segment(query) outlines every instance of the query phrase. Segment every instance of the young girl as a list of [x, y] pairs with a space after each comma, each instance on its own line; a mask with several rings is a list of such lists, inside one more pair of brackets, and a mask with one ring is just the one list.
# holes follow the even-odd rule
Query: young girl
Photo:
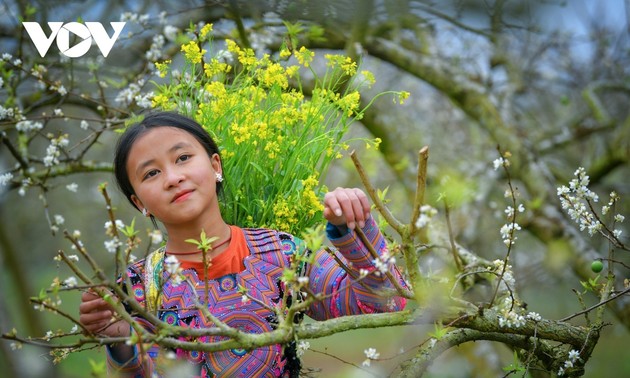
[[[289, 266], [292, 254], [297, 253], [300, 240], [287, 233], [266, 229], [245, 229], [226, 224], [221, 215], [218, 198], [224, 180], [218, 147], [206, 131], [193, 120], [174, 113], [155, 113], [127, 129], [119, 141], [114, 161], [115, 175], [122, 192], [138, 210], [163, 224], [168, 236], [166, 245], [146, 258], [129, 266], [126, 272], [133, 287], [125, 288], [144, 307], [156, 313], [159, 319], [167, 323], [186, 327], [209, 328], [214, 324], [195, 308], [195, 301], [204, 302], [206, 286], [205, 274], [208, 279], [208, 309], [214, 316], [228, 325], [250, 333], [262, 333], [274, 330], [275, 314], [270, 309], [284, 297], [281, 276], [284, 268]], [[381, 298], [366, 288], [393, 288], [391, 282], [377, 271], [373, 259], [354, 231], [359, 226], [380, 255], [386, 250], [386, 242], [369, 214], [370, 206], [366, 195], [359, 189], [338, 188], [325, 195], [323, 213], [328, 222], [326, 235], [337, 249], [338, 258], [359, 276], [361, 269], [369, 272], [360, 284], [355, 282], [327, 251], [316, 251], [315, 262], [304, 267], [301, 274], [308, 278], [309, 289], [314, 293], [323, 293], [327, 299], [312, 304], [305, 314], [317, 320], [355, 314], [401, 310], [405, 304], [404, 298]], [[195, 370], [194, 375], [201, 376], [252, 377], [299, 376], [300, 363], [295, 353], [295, 342], [285, 346], [273, 345], [250, 350], [235, 349], [212, 353], [178, 350], [174, 351], [179, 358], [188, 360]], [[115, 344], [107, 347], [108, 369], [124, 376], [151, 377], [156, 373], [156, 358], [165, 351], [155, 347], [143, 354], [137, 346]], [[80, 308], [80, 321], [87, 330], [104, 336], [121, 337], [131, 336], [130, 326], [124, 321], [111, 322], [113, 311], [107, 303], [94, 293], [83, 293]], [[208, 236], [218, 237], [208, 254], [211, 264], [205, 273], [201, 251], [185, 240], [198, 239], [203, 230]], [[186, 279], [174, 285], [163, 265], [177, 257]], [[138, 316], [136, 320], [151, 332], [157, 326]], [[199, 342], [217, 342], [224, 338], [211, 336], [198, 338]], [[253, 300], [243, 300], [238, 286], [245, 288]], [[403, 281], [393, 265], [389, 270], [398, 281]]]

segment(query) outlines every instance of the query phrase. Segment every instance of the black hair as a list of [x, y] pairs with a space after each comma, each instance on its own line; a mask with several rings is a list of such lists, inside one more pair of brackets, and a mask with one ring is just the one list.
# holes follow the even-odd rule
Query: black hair
[[[163, 127], [172, 127], [180, 129], [189, 133], [202, 145], [210, 157], [214, 154], [220, 155], [218, 146], [206, 130], [198, 123], [192, 119], [174, 112], [154, 112], [145, 116], [143, 120], [128, 127], [119, 139], [116, 147], [113, 166], [115, 178], [120, 189], [125, 196], [132, 205], [137, 208], [131, 198], [135, 193], [130, 181], [127, 169], [127, 163], [130, 151], [133, 145], [140, 136], [154, 128]], [[217, 182], [216, 190], [217, 194], [221, 194], [223, 186], [221, 182]]]

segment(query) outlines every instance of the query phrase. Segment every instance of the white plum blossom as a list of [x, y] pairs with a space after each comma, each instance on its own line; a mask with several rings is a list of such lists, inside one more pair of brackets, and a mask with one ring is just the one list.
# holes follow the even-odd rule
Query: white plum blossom
[[176, 256], [170, 255], [165, 258], [164, 263], [165, 270], [169, 273], [172, 280], [172, 285], [177, 286], [183, 282], [182, 274], [181, 276], [180, 271], [180, 263]]
[[164, 259], [164, 263], [165, 269], [169, 274], [173, 275], [177, 274], [180, 267], [180, 263], [176, 256], [172, 255], [169, 255]]
[[[578, 224], [580, 231], [587, 230], [591, 237], [596, 233], [601, 232], [604, 226], [594, 213], [591, 211], [592, 203], [597, 202], [599, 199], [597, 194], [593, 192], [588, 188], [589, 178], [583, 167], [579, 167], [574, 173], [576, 177], [569, 182], [569, 186], [562, 186], [557, 189], [557, 195], [559, 196], [562, 209], [566, 211], [570, 218]], [[602, 207], [602, 215], [606, 215], [619, 198], [615, 192], [612, 192], [610, 196], [610, 202]]]
[[54, 335], [54, 333], [50, 330], [48, 330], [45, 335], [44, 338], [46, 341], [50, 341], [50, 340]]
[[70, 191], [71, 192], [76, 193], [78, 189], [78, 184], [77, 184], [73, 182], [73, 183], [66, 185], [66, 189]]
[[148, 109], [152, 107], [152, 103], [151, 98], [153, 98], [154, 94], [152, 91], [151, 92], [144, 94], [139, 94], [134, 97], [134, 99], [137, 105], [143, 108]]
[[86, 120], [82, 120], [80, 123], [80, 128], [84, 130], [87, 130], [89, 128], [89, 124]]
[[301, 276], [297, 278], [298, 283], [303, 284], [303, 285], [308, 284], [309, 280], [309, 277], [305, 276]]
[[309, 349], [310, 347], [310, 343], [306, 341], [302, 341], [302, 340], [298, 342], [296, 352], [297, 357], [301, 357], [304, 355], [305, 351]]
[[24, 120], [16, 123], [16, 129], [21, 132], [37, 131], [42, 129], [44, 125], [40, 122], [36, 122], [29, 120]]
[[[504, 211], [506, 215], [507, 218], [513, 218], [515, 214], [515, 209], [510, 206], [508, 206]], [[519, 213], [523, 213], [525, 210], [523, 204], [519, 204], [516, 209]]]
[[375, 360], [379, 358], [380, 354], [380, 353], [377, 352], [375, 348], [369, 348], [365, 350], [364, 351], [364, 352], [367, 358], [363, 361], [362, 365], [368, 367], [371, 365], [371, 360]]
[[70, 333], [76, 333], [78, 330], [78, 326], [77, 324], [73, 324], [75, 325], [71, 328]]
[[[494, 270], [497, 274], [501, 274], [503, 271], [503, 277], [502, 284], [506, 285], [509, 287], [515, 287], [515, 280], [512, 269], [512, 265], [508, 264], [504, 271], [504, 261], [498, 259], [493, 261]], [[509, 298], [506, 298], [506, 306], [511, 306], [511, 302]]]
[[57, 92], [62, 96], [64, 96], [68, 93], [66, 89], [62, 84], [61, 86], [57, 88]]
[[18, 342], [12, 342], [10, 345], [11, 350], [18, 350], [22, 349], [22, 343]]
[[151, 244], [156, 245], [160, 244], [163, 240], [163, 236], [161, 231], [159, 230], [154, 230], [150, 232], [149, 236], [151, 240]]
[[20, 59], [16, 59], [13, 61], [13, 65], [18, 66], [20, 66], [22, 64], [22, 60]]
[[61, 225], [65, 223], [65, 219], [62, 215], [58, 214], [57, 214], [55, 215], [54, 216], [54, 220], [57, 225]]
[[163, 11], [161, 12], [160, 12], [158, 16], [159, 22], [162, 25], [166, 24], [167, 11]]
[[498, 317], [500, 327], [510, 327], [519, 328], [525, 325], [525, 317], [519, 314], [514, 311], [503, 311], [503, 315]]
[[162, 50], [165, 44], [165, 37], [160, 34], [153, 36], [151, 47], [149, 49], [145, 54], [145, 58], [149, 61], [153, 62], [158, 60], [162, 58], [163, 54]]
[[1, 104], [0, 106], [0, 120], [7, 118], [10, 118], [14, 116], [14, 109], [10, 107], [8, 108], [4, 108]]
[[12, 55], [9, 53], [3, 53], [2, 55], [2, 59], [6, 61], [8, 61], [12, 59]]
[[[107, 235], [113, 235], [114, 229], [113, 231], [112, 222], [110, 221], [106, 221], [104, 226]], [[123, 229], [125, 226], [122, 220], [118, 219], [116, 220], [115, 221], [115, 225], [118, 230]]]
[[128, 12], [124, 12], [120, 17], [120, 21], [123, 22], [129, 21], [133, 22], [137, 22], [138, 18], [138, 14], [136, 13]]
[[143, 14], [138, 17], [138, 22], [142, 25], [146, 25], [148, 22], [150, 18], [151, 17], [147, 14]]
[[104, 244], [106, 250], [110, 253], [116, 253], [117, 248], [123, 245], [122, 244], [119, 240], [117, 240], [119, 239], [115, 237], [110, 240], [105, 241]]
[[618, 223], [622, 223], [625, 219], [624, 215], [618, 214], [614, 216], [614, 221]]
[[427, 226], [432, 218], [437, 214], [437, 210], [429, 205], [424, 205], [420, 207], [420, 214], [417, 220], [416, 221], [415, 226], [418, 228], [423, 228]]
[[496, 170], [504, 164], [504, 159], [502, 158], [498, 158], [493, 161], [494, 170]]
[[505, 212], [507, 217], [510, 218], [512, 218], [514, 215], [514, 209], [510, 206], [509, 206], [503, 211]]
[[69, 143], [69, 140], [67, 139], [67, 135], [63, 135], [59, 137], [51, 139], [51, 144], [47, 147], [46, 151], [46, 155], [44, 158], [44, 166], [50, 167], [54, 165], [59, 164], [59, 159], [58, 159], [61, 154], [60, 148], [66, 147]]
[[128, 106], [132, 104], [135, 100], [136, 96], [140, 95], [142, 85], [145, 83], [141, 80], [137, 83], [132, 83], [126, 88], [125, 88], [119, 92], [114, 101], [122, 106]]
[[166, 25], [163, 30], [163, 33], [165, 37], [168, 41], [175, 41], [180, 30], [176, 27], [171, 25]]
[[9, 172], [6, 173], [1, 175], [0, 176], [0, 186], [5, 186], [9, 184], [13, 178], [13, 174]]
[[529, 312], [526, 316], [526, 318], [534, 321], [538, 321], [542, 320], [542, 319], [541, 315], [535, 312]]
[[79, 262], [77, 261], [79, 261], [79, 257], [76, 255], [69, 255], [68, 258], [71, 261]]
[[372, 260], [375, 267], [378, 271], [377, 274], [386, 274], [389, 270], [390, 266], [396, 263], [396, 258], [390, 255], [388, 250], [385, 250], [380, 257]]
[[504, 243], [508, 246], [513, 245], [517, 239], [518, 238], [514, 235], [515, 231], [517, 231], [521, 230], [521, 226], [514, 222], [503, 225], [502, 228], [501, 226], [500, 233]]
[[64, 286], [72, 288], [72, 287], [76, 287], [78, 282], [76, 277], [72, 276], [71, 276], [64, 280], [63, 283]]

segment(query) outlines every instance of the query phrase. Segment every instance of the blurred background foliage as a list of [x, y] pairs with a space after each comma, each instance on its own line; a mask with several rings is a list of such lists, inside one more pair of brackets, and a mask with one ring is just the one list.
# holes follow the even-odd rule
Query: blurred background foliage
[[[503, 221], [505, 178], [501, 170], [493, 170], [492, 161], [498, 157], [497, 146], [512, 153], [511, 176], [527, 209], [512, 260], [519, 292], [530, 309], [549, 319], [559, 319], [581, 309], [571, 289], [582, 290], [579, 282], [595, 276], [589, 269], [592, 259], [608, 256], [608, 245], [601, 239], [578, 233], [560, 210], [555, 188], [568, 182], [577, 167], [584, 166], [591, 178], [591, 187], [604, 201], [613, 190], [623, 198], [616, 212], [629, 215], [630, 159], [630, 5], [627, 0], [593, 1], [520, 0], [516, 1], [308, 0], [248, 1], [15, 1], [0, 2], [0, 52], [45, 63], [51, 77], [64, 81], [73, 79], [78, 88], [68, 88], [100, 98], [106, 106], [40, 88], [33, 79], [23, 79], [13, 94], [8, 91], [9, 77], [0, 91], [0, 105], [12, 99], [31, 118], [61, 106], [66, 117], [47, 120], [45, 132], [68, 132], [70, 141], [85, 146], [99, 129], [104, 131], [83, 159], [110, 163], [116, 134], [109, 131], [125, 117], [142, 109], [136, 101], [121, 95], [151, 70], [150, 61], [162, 60], [176, 52], [177, 44], [168, 38], [168, 26], [182, 30], [201, 21], [214, 24], [215, 38], [231, 37], [261, 53], [274, 53], [286, 39], [285, 21], [304, 27], [298, 41], [313, 50], [340, 51], [361, 60], [364, 67], [374, 72], [377, 82], [372, 90], [361, 94], [366, 103], [379, 90], [405, 90], [412, 94], [404, 105], [393, 105], [390, 98], [378, 100], [352, 129], [351, 136], [381, 137], [380, 153], [359, 148], [358, 152], [377, 188], [389, 188], [390, 207], [404, 220], [410, 216], [418, 149], [427, 144], [430, 148], [427, 202], [439, 210], [438, 221], [444, 217], [440, 195], [448, 194], [455, 240], [486, 259], [502, 258], [506, 250], [498, 234]], [[70, 273], [52, 260], [58, 249], [70, 246], [49, 229], [54, 213], [65, 217], [64, 229], [80, 229], [87, 246], [112, 275], [113, 260], [103, 247], [106, 209], [96, 186], [102, 182], [114, 183], [106, 166], [98, 171], [49, 177], [43, 185], [29, 188], [22, 197], [19, 182], [0, 187], [0, 330], [16, 328], [25, 333], [42, 335], [49, 329], [70, 329], [71, 323], [32, 309], [26, 298], [34, 296], [56, 276], [65, 277]], [[420, 326], [349, 332], [313, 341], [304, 365], [320, 370], [320, 376], [345, 377], [372, 376], [360, 368], [364, 349], [375, 346], [383, 357], [399, 356], [374, 364], [370, 372], [386, 376], [401, 360], [410, 357], [404, 353], [423, 342], [432, 328]], [[24, 17], [37, 22], [87, 20], [102, 22], [117, 21], [128, 11], [126, 28], [108, 57], [102, 60], [93, 46], [86, 58], [70, 60], [60, 58], [54, 45], [45, 59], [39, 59], [20, 22]], [[103, 349], [74, 355], [60, 365], [53, 365], [47, 351], [25, 346], [21, 354], [10, 350], [8, 342], [0, 340], [0, 370], [8, 376], [83, 377], [105, 360]], [[610, 306], [606, 327], [585, 376], [612, 377], [630, 375], [630, 300], [622, 297]], [[497, 344], [479, 342], [455, 348], [434, 361], [430, 377], [491, 377], [503, 375], [502, 368], [511, 362], [511, 351]], [[349, 158], [339, 160], [327, 177], [329, 187], [361, 185]], [[119, 219], [142, 218], [109, 185]], [[13, 169], [16, 162], [5, 144], [0, 145], [0, 174]], [[158, 35], [166, 35], [160, 56], [146, 56]], [[77, 312], [78, 298], [70, 294], [63, 301], [69, 312]], [[15, 123], [0, 119], [0, 133], [14, 134]], [[422, 262], [425, 273], [441, 267], [429, 255]], [[95, 120], [87, 131], [78, 126], [81, 119]], [[137, 93], [152, 91], [151, 82], [142, 82]], [[43, 156], [46, 143], [30, 147]], [[623, 225], [622, 240], [627, 244], [629, 228]], [[65, 189], [69, 183], [79, 184], [77, 193]], [[628, 276], [627, 269], [617, 273], [620, 280]], [[628, 265], [628, 256], [617, 256]], [[148, 221], [141, 227], [153, 229]]]

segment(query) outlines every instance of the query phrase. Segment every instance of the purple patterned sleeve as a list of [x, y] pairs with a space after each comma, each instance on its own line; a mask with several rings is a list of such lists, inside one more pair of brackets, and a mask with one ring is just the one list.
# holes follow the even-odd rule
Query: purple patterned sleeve
[[[107, 353], [107, 365], [109, 375], [120, 377], [131, 377], [135, 378], [150, 377], [154, 376], [154, 364], [153, 360], [157, 354], [157, 347], [153, 347], [144, 353], [140, 353], [137, 345], [133, 347], [134, 354], [132, 358], [126, 361], [117, 361], [113, 356], [110, 347], [106, 347]], [[139, 322], [142, 322], [142, 319], [135, 319]]]
[[[308, 315], [315, 319], [320, 320], [347, 315], [393, 311], [397, 311], [405, 308], [406, 300], [400, 297], [386, 298], [378, 294], [379, 289], [393, 289], [394, 287], [387, 277], [377, 269], [377, 265], [370, 253], [354, 231], [350, 230], [345, 231], [328, 230], [328, 237], [336, 249], [335, 254], [353, 273], [354, 277], [359, 277], [362, 272], [368, 274], [359, 283], [341, 267], [333, 257], [323, 250], [317, 252], [315, 263], [311, 264], [307, 273], [309, 277], [310, 287], [313, 292], [323, 294], [327, 296], [325, 300], [314, 303], [308, 311]], [[380, 256], [388, 253], [386, 241], [371, 216], [362, 229], [367, 238]], [[404, 280], [395, 266], [391, 265], [388, 269], [395, 279], [405, 287]]]
[[[133, 347], [133, 356], [129, 359], [125, 361], [117, 361], [112, 354], [111, 347], [106, 346], [107, 356], [107, 366], [109, 375], [120, 377], [131, 377], [136, 378], [147, 377], [151, 377], [155, 375], [154, 360], [157, 356], [159, 348], [154, 346], [142, 352], [140, 352], [138, 344]], [[144, 296], [144, 286], [141, 278], [143, 274], [132, 266], [127, 270], [133, 289], [131, 294], [137, 300], [142, 303]], [[154, 332], [154, 326], [144, 318], [138, 317], [133, 318], [145, 329], [150, 332]], [[121, 285], [123, 280], [118, 280]], [[136, 267], [141, 267], [141, 265], [136, 265]]]

